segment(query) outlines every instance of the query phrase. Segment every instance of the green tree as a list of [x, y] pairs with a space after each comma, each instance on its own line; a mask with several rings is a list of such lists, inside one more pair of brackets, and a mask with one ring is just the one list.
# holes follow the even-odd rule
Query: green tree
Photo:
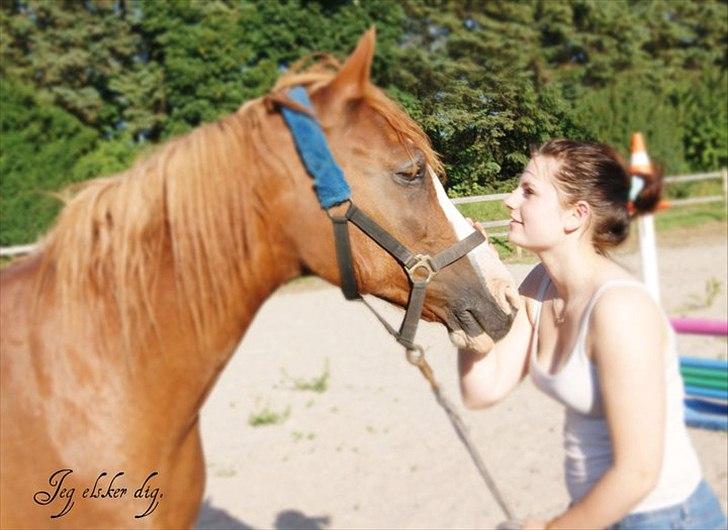
[[[623, 0], [433, 0], [398, 3], [387, 0], [0, 0], [0, 88], [2, 92], [2, 221], [0, 241], [20, 242], [34, 238], [51, 220], [58, 206], [47, 198], [36, 199], [38, 190], [58, 190], [68, 183], [122, 169], [138, 151], [236, 109], [240, 104], [269, 90], [281, 72], [305, 55], [324, 50], [343, 59], [365, 29], [375, 24], [379, 35], [372, 77], [421, 124], [444, 159], [449, 175], [449, 193], [459, 195], [508, 189], [528, 158], [530, 147], [556, 135], [606, 141], [623, 150], [633, 129], [645, 132], [652, 156], [670, 172], [714, 168], [726, 164], [728, 29], [728, 5], [725, 1]], [[28, 203], [23, 207], [12, 206], [19, 193]]]
[[74, 116], [54, 105], [49, 101], [37, 98], [32, 89], [14, 82], [3, 80], [0, 85], [0, 176], [0, 245], [25, 243], [34, 240], [46, 229], [57, 213], [61, 203], [50, 194], [75, 180], [71, 169], [78, 159], [91, 152], [98, 137], [96, 132], [83, 124]]
[[117, 95], [110, 86], [111, 80], [124, 74], [133, 64], [140, 42], [126, 17], [126, 11], [120, 7], [125, 3], [99, 0], [82, 2], [71, 0], [4, 0], [0, 5], [0, 76], [16, 79], [29, 86], [33, 86], [41, 93], [50, 95], [55, 104], [76, 117], [84, 124], [108, 133], [115, 131], [120, 112]]
[[728, 89], [728, 73], [724, 70], [716, 70], [705, 71], [702, 77], [691, 82], [681, 94], [680, 106], [684, 114], [683, 142], [685, 147], [685, 156], [691, 169], [707, 171], [728, 166]]

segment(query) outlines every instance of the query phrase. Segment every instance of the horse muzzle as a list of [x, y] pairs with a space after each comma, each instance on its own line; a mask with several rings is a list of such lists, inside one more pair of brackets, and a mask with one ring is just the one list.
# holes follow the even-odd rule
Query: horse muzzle
[[452, 296], [446, 313], [445, 322], [450, 332], [450, 341], [459, 348], [469, 349], [484, 354], [490, 351], [495, 343], [507, 334], [520, 307], [520, 298], [516, 290], [510, 283], [503, 282], [495, 286], [494, 293], [482, 287], [466, 289], [457, 296]]

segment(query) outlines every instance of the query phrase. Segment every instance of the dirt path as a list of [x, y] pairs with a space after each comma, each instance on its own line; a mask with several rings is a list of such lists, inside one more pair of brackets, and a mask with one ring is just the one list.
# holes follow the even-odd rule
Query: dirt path
[[[198, 528], [492, 528], [504, 519], [418, 372], [406, 364], [401, 351], [361, 304], [346, 302], [337, 290], [317, 280], [306, 280], [284, 288], [265, 304], [203, 409], [202, 423], [208, 475], [204, 508]], [[568, 502], [562, 477], [561, 408], [526, 382], [506, 402], [484, 412], [460, 411], [508, 503], [519, 517], [553, 515]], [[691, 238], [679, 246], [666, 242], [660, 253], [662, 296], [668, 313], [727, 318], [725, 235], [717, 238]], [[728, 455], [727, 433], [690, 430], [706, 475], [726, 508]], [[448, 395], [459, 405], [456, 375], [456, 354], [441, 325], [423, 325], [418, 338], [429, 347], [429, 358]], [[727, 358], [726, 339], [680, 337], [681, 354]], [[322, 393], [293, 389], [293, 379], [311, 380], [323, 374], [328, 363], [328, 388]], [[248, 424], [250, 415], [261, 415], [265, 408], [288, 416], [281, 424], [253, 427]], [[639, 268], [636, 255], [627, 253], [616, 257], [634, 271]], [[510, 264], [513, 275], [521, 279], [532, 265]], [[383, 310], [396, 321], [402, 312], [382, 304]], [[711, 297], [705, 285], [720, 283], [720, 293]]]

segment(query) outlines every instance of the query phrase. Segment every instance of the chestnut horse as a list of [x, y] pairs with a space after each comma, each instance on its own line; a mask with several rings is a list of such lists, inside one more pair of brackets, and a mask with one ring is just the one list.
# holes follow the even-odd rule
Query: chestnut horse
[[[305, 86], [333, 154], [343, 169], [357, 205], [409, 248], [432, 254], [453, 245], [473, 231], [448, 200], [437, 177], [442, 168], [421, 129], [369, 79], [376, 36], [370, 29], [342, 66], [328, 58], [283, 76], [269, 95], [249, 102], [229, 116], [170, 141], [120, 175], [90, 181], [65, 207], [36, 252], [1, 271], [1, 400], [1, 528], [189, 528], [196, 521], [204, 486], [204, 466], [199, 427], [199, 410], [263, 301], [282, 284], [309, 271], [335, 284], [340, 283], [330, 222], [321, 206], [277, 106], [292, 85]], [[506, 333], [515, 314], [513, 282], [491, 248], [483, 244], [440, 273], [429, 286], [422, 317], [446, 324], [456, 345], [485, 350]], [[403, 306], [407, 303], [410, 282], [398, 263], [358, 229], [350, 229], [358, 289]]]

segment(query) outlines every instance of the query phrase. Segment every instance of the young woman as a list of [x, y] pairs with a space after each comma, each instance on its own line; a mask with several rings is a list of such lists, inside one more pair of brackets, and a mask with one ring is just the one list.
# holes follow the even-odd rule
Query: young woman
[[484, 358], [465, 350], [458, 352], [462, 399], [468, 408], [485, 408], [503, 399], [528, 373], [537, 387], [566, 406], [564, 434], [566, 484], [572, 501], [568, 508], [549, 521], [526, 521], [525, 528], [675, 528], [726, 529], [726, 521], [716, 497], [702, 478], [699, 464], [684, 425], [682, 384], [678, 369], [674, 334], [662, 310], [640, 282], [607, 257], [607, 251], [627, 238], [631, 216], [651, 211], [658, 202], [662, 186], [660, 178], [630, 179], [618, 155], [606, 145], [557, 139], [543, 145], [531, 158], [514, 192], [504, 201], [511, 213], [509, 241], [536, 253], [540, 261], [520, 286], [523, 303], [511, 331]]

